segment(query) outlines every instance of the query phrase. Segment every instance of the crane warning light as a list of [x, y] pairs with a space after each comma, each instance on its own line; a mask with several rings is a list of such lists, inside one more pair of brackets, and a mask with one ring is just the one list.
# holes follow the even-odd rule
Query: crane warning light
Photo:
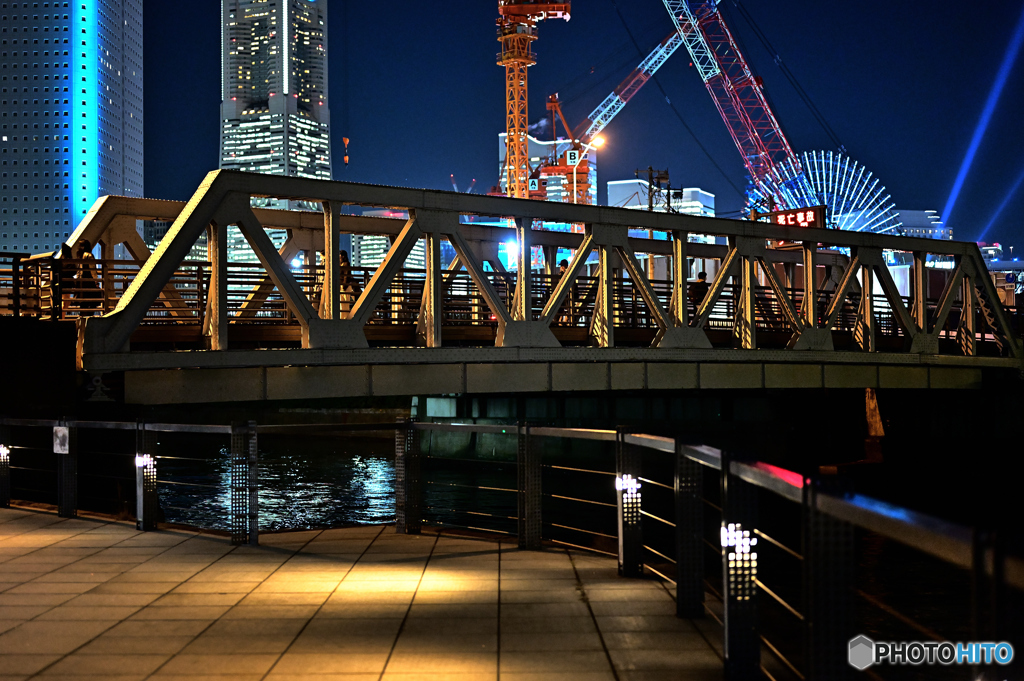
[[766, 221], [776, 225], [785, 226], [793, 226], [823, 228], [827, 228], [825, 216], [825, 206], [815, 206], [798, 208], [782, 211], [776, 211], [765, 213], [752, 212], [751, 219], [757, 221]]

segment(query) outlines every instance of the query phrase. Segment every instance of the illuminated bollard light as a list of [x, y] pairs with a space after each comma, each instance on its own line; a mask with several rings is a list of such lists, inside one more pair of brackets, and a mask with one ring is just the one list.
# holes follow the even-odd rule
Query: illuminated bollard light
[[11, 491], [10, 484], [10, 450], [7, 444], [0, 442], [0, 508], [10, 508], [10, 495]]
[[722, 522], [720, 529], [724, 616], [724, 634], [725, 680], [730, 681], [744, 681], [760, 676], [761, 643], [758, 630], [757, 585], [758, 562], [756, 529], [757, 525], [757, 498], [755, 488], [736, 475], [727, 452], [722, 452], [721, 480]]
[[156, 489], [156, 466], [154, 458], [149, 454], [140, 454], [135, 456], [136, 480], [136, 526], [139, 531], [150, 531], [156, 529], [157, 502]]

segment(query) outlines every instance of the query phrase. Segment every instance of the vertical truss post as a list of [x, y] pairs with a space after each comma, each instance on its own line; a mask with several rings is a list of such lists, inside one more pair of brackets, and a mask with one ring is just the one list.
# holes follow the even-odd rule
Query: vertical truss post
[[841, 680], [852, 678], [852, 668], [847, 662], [847, 644], [852, 636], [854, 574], [856, 562], [855, 534], [852, 525], [817, 510], [816, 498], [819, 492], [817, 485], [805, 484], [803, 508], [803, 594], [805, 622], [804, 642], [807, 678], [813, 681], [824, 680]]
[[600, 245], [599, 252], [598, 274], [599, 278], [597, 295], [591, 323], [590, 334], [592, 344], [601, 347], [614, 347], [614, 305], [613, 270], [611, 266], [612, 249]]
[[9, 508], [11, 496], [10, 471], [10, 453], [11, 447], [10, 428], [7, 426], [0, 425], [0, 508]]
[[740, 256], [740, 285], [733, 330], [734, 344], [738, 347], [745, 349], [756, 349], [756, 287], [757, 283], [756, 270], [757, 258], [750, 256]]
[[417, 335], [420, 343], [427, 347], [442, 347], [443, 300], [444, 274], [441, 267], [441, 259], [440, 236], [436, 231], [425, 234], [426, 250], [426, 274], [421, 305], [421, 311], [417, 324]]
[[725, 680], [730, 681], [743, 681], [760, 677], [760, 641], [758, 633], [756, 588], [757, 566], [757, 540], [754, 534], [757, 518], [756, 488], [732, 474], [730, 457], [724, 451], [722, 455], [721, 490], [723, 515], [721, 531], [723, 582], [723, 596], [725, 611]]
[[930, 332], [927, 318], [928, 310], [928, 277], [926, 267], [926, 252], [914, 251], [913, 256], [914, 260], [912, 285], [913, 295], [913, 317], [920, 330], [926, 334]]
[[958, 345], [965, 356], [973, 356], [976, 351], [976, 315], [975, 296], [973, 278], [965, 276], [962, 281], [961, 288], [961, 315], [957, 330], [957, 337]]
[[873, 269], [869, 264], [865, 264], [861, 269], [862, 280], [861, 285], [861, 296], [859, 318], [855, 335], [856, 339], [864, 351], [873, 352], [877, 350], [876, 339], [876, 326], [873, 301], [873, 290], [874, 276]]
[[687, 245], [688, 233], [684, 231], [676, 231], [672, 232], [673, 244], [672, 266], [673, 270], [672, 279], [673, 285], [671, 299], [671, 312], [674, 322], [678, 326], [685, 326], [689, 325], [688, 312], [688, 298], [687, 283], [689, 271], [687, 256]]
[[[414, 429], [414, 419], [408, 419], [396, 429], [395, 440], [396, 472], [395, 478], [396, 532], [402, 534], [420, 534], [422, 525], [421, 510], [421, 481], [420, 468], [421, 462], [419, 433]], [[425, 398], [420, 397], [421, 404], [425, 403]]]
[[624, 433], [618, 431], [616, 441], [616, 487], [618, 530], [618, 573], [624, 577], [640, 577], [643, 573], [642, 548], [643, 540], [641, 518], [641, 484], [639, 479], [641, 472], [641, 455], [638, 448], [625, 442]]
[[513, 300], [512, 319], [516, 321], [530, 321], [532, 317], [532, 296], [533, 292], [532, 279], [532, 220], [525, 218], [518, 218], [514, 219], [517, 243], [517, 273], [516, 286]]
[[227, 293], [227, 225], [211, 224], [208, 228], [207, 250], [211, 266], [204, 333], [209, 339], [209, 348], [215, 350], [226, 350], [228, 343], [227, 336], [228, 316]]
[[233, 544], [258, 545], [258, 456], [256, 423], [250, 420], [247, 424], [232, 424], [230, 460], [230, 524]]
[[[817, 244], [813, 242], [803, 242], [802, 246], [803, 264], [803, 290], [802, 314], [805, 325], [810, 328], [818, 328], [817, 290], [816, 273], [814, 260]], [[791, 280], [790, 285], [794, 285]]]
[[144, 423], [138, 423], [136, 430], [136, 452], [135, 459], [136, 481], [136, 528], [141, 531], [150, 531], [156, 529], [158, 506], [157, 502], [155, 433], [146, 429]]
[[77, 517], [78, 482], [77, 475], [77, 427], [69, 426], [65, 420], [61, 425], [54, 427], [53, 432], [54, 451], [58, 459], [58, 517], [71, 518]]
[[703, 485], [703, 474], [702, 465], [685, 455], [683, 445], [676, 440], [676, 464], [674, 489], [676, 510], [676, 547], [677, 617], [700, 618], [704, 616], [703, 505], [702, 501]]
[[540, 549], [542, 529], [541, 490], [542, 480], [541, 453], [538, 447], [532, 446], [529, 426], [521, 423], [517, 428], [518, 448], [517, 456], [518, 488], [518, 546], [524, 549]]
[[324, 318], [337, 320], [341, 318], [341, 290], [339, 254], [340, 250], [340, 223], [341, 219], [340, 208], [338, 204], [324, 201], [322, 205], [324, 214], [325, 225], [324, 236], [324, 275], [321, 295], [322, 299], [320, 307]]

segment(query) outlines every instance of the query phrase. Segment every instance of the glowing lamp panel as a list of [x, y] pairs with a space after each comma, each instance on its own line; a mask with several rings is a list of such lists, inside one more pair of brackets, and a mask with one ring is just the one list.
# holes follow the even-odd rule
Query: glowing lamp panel
[[616, 478], [616, 490], [622, 493], [622, 509], [623, 523], [632, 525], [639, 522], [641, 515], [641, 482], [631, 475], [627, 474]]
[[728, 583], [727, 587], [729, 597], [741, 601], [750, 601], [753, 597], [756, 586], [755, 582], [757, 574], [757, 553], [751, 550], [756, 544], [758, 539], [750, 537], [750, 531], [744, 530], [741, 523], [731, 523], [721, 527], [721, 545], [726, 558]]

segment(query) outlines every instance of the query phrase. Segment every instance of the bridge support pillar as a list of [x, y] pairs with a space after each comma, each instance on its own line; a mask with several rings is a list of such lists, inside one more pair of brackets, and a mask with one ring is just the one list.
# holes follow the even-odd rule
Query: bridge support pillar
[[158, 504], [157, 502], [155, 432], [147, 431], [144, 424], [138, 423], [136, 433], [136, 454], [135, 459], [136, 481], [136, 526], [139, 531], [151, 531], [156, 529]]
[[53, 428], [53, 437], [54, 451], [58, 459], [58, 517], [71, 518], [77, 517], [78, 482], [77, 475], [77, 428], [67, 425], [65, 421], [62, 425]]
[[825, 679], [841, 681], [852, 677], [852, 668], [847, 662], [847, 644], [854, 634], [852, 630], [852, 594], [856, 561], [853, 525], [818, 511], [815, 498], [819, 490], [816, 485], [806, 485], [805, 489], [804, 516], [804, 555], [805, 649], [807, 678], [812, 681]]
[[677, 440], [676, 447], [675, 498], [676, 510], [676, 548], [677, 616], [685, 618], [702, 618], [704, 614], [704, 549], [702, 540], [703, 532], [703, 472], [701, 464], [687, 457], [681, 444]]
[[[422, 525], [421, 506], [420, 445], [419, 434], [413, 427], [414, 420], [407, 420], [402, 427], [396, 428], [395, 441], [395, 487], [396, 531], [401, 534], [420, 534]], [[420, 409], [425, 409], [425, 398], [419, 397]]]
[[518, 546], [524, 549], [539, 549], [542, 531], [541, 490], [542, 481], [541, 454], [538, 448], [532, 446], [528, 425], [520, 424], [518, 428], [518, 448], [517, 457], [518, 489]]
[[0, 508], [9, 508], [11, 495], [10, 476], [10, 450], [11, 446], [10, 431], [10, 427], [0, 425]]
[[641, 469], [641, 453], [639, 447], [625, 443], [623, 432], [618, 432], [616, 443], [616, 487], [618, 530], [618, 573], [624, 577], [640, 577], [643, 573], [642, 548], [643, 543], [641, 517], [641, 484], [639, 480]]
[[731, 473], [731, 464], [727, 452], [723, 451], [721, 477], [722, 520], [721, 537], [723, 580], [723, 596], [725, 612], [725, 680], [730, 681], [743, 681], [760, 677], [760, 639], [758, 634], [757, 587], [755, 582], [757, 575], [757, 540], [755, 533], [757, 518], [757, 500], [755, 488]]
[[232, 424], [230, 460], [230, 521], [232, 544], [258, 545], [259, 514], [258, 509], [258, 455], [257, 428], [254, 422]]

